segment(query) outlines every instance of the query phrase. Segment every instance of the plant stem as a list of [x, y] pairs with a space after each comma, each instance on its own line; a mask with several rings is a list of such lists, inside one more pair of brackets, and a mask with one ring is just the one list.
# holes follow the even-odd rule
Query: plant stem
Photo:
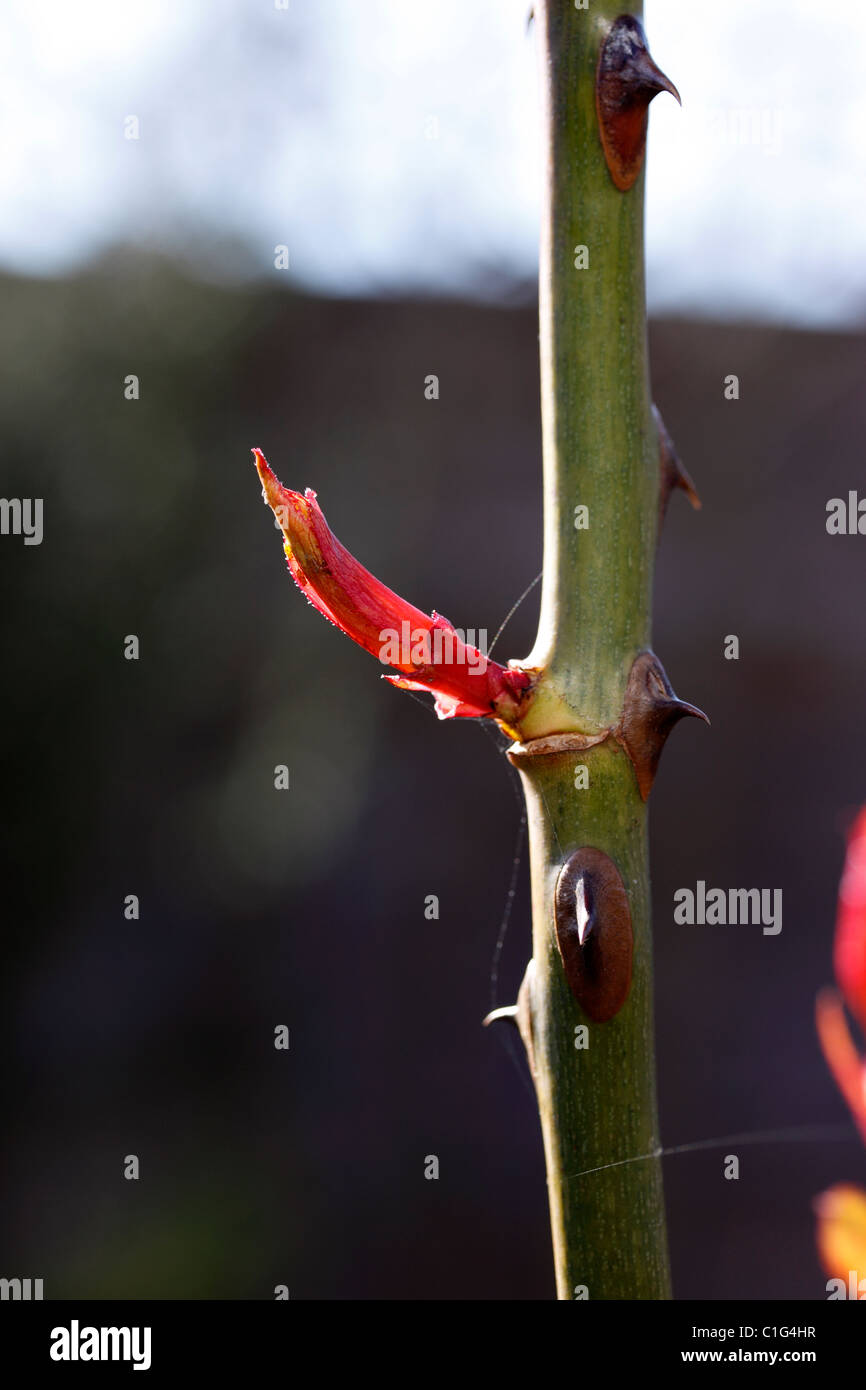
[[[659, 491], [658, 439], [649, 404], [643, 259], [643, 173], [626, 193], [614, 186], [600, 142], [594, 87], [600, 48], [623, 0], [592, 0], [589, 9], [576, 9], [573, 0], [535, 0], [545, 114], [548, 183], [541, 242], [540, 323], [544, 474], [544, 570], [540, 627], [528, 665], [542, 668], [538, 696], [524, 724], [519, 766], [528, 805], [532, 882], [534, 967], [528, 984], [535, 1076], [545, 1146], [558, 1297], [661, 1299], [670, 1296], [655, 1090], [650, 916], [646, 812], [630, 758], [613, 736], [590, 748], [545, 754], [533, 751], [533, 737], [570, 731], [593, 735], [616, 726], [622, 715], [627, 679], [634, 660], [650, 642], [651, 592]], [[600, 1025], [588, 1021], [567, 985], [554, 931], [553, 891], [563, 861], [582, 845], [600, 849], [616, 863], [627, 890], [634, 934], [634, 972], [628, 1000], [616, 1016]], [[588, 507], [588, 529], [575, 529], [575, 507]], [[588, 769], [589, 786], [576, 790], [575, 768]], [[577, 246], [588, 249], [588, 268], [575, 268]], [[581, 1024], [588, 1027], [588, 1047], [576, 1048]]]

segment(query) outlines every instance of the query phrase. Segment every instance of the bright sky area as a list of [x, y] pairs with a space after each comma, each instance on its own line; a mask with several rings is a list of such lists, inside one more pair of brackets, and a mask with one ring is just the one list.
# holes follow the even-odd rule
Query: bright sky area
[[[0, 268], [41, 276], [72, 270], [110, 246], [129, 241], [178, 254], [206, 276], [274, 274], [274, 246], [288, 245], [292, 277], [327, 293], [463, 292], [530, 282], [536, 274], [540, 183], [535, 38], [527, 24], [528, 0], [263, 0], [5, 0], [0, 26]], [[645, 21], [653, 55], [682, 93], [683, 110], [667, 95], [653, 103], [647, 193], [648, 289], [653, 309], [824, 325], [861, 323], [866, 315], [866, 90], [866, 2], [838, 0], [830, 8], [810, 0], [646, 0]], [[138, 119], [138, 139], [127, 139], [130, 115]]]

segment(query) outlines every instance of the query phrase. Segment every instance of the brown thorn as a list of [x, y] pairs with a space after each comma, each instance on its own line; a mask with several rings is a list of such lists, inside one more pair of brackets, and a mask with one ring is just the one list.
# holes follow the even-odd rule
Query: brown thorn
[[627, 191], [637, 179], [644, 159], [649, 103], [660, 91], [668, 91], [681, 104], [681, 98], [675, 86], [657, 66], [650, 56], [644, 31], [639, 21], [631, 15], [621, 15], [610, 27], [601, 47], [596, 75], [596, 105], [601, 141], [606, 161], [615, 186], [622, 191]]
[[660, 531], [665, 517], [671, 493], [675, 487], [684, 490], [694, 510], [701, 509], [702, 504], [692, 479], [682, 463], [657, 407], [653, 403], [652, 410], [658, 433], [660, 475], [658, 525]]
[[628, 996], [632, 974], [633, 932], [627, 893], [617, 866], [605, 853], [593, 847], [584, 847], [575, 851], [563, 864], [557, 880], [554, 899], [556, 940], [569, 988], [585, 1014], [595, 1023], [606, 1022], [618, 1013]]
[[633, 663], [627, 684], [622, 717], [614, 733], [632, 761], [642, 799], [646, 801], [651, 790], [665, 742], [675, 724], [683, 717], [693, 716], [709, 724], [709, 719], [700, 709], [677, 698], [661, 663], [652, 651], [647, 650], [640, 653]]

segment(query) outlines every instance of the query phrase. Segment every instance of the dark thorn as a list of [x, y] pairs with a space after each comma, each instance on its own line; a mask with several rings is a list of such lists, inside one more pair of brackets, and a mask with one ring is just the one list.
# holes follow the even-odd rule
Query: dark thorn
[[[632, 970], [633, 934], [628, 898], [621, 876], [614, 862], [599, 849], [584, 847], [575, 851], [563, 865], [556, 883], [554, 902], [556, 939], [567, 982], [574, 997], [586, 1015], [596, 1023], [608, 1021], [620, 1010], [629, 993]], [[589, 927], [581, 933], [580, 902], [590, 906]]]
[[601, 141], [606, 161], [615, 186], [622, 191], [627, 191], [637, 179], [644, 159], [649, 103], [660, 91], [668, 91], [681, 105], [681, 98], [675, 86], [657, 66], [650, 55], [642, 25], [634, 16], [622, 15], [612, 24], [601, 47], [596, 77], [596, 105]]
[[658, 432], [660, 477], [658, 527], [660, 532], [665, 517], [670, 496], [674, 488], [679, 488], [685, 492], [693, 508], [699, 510], [702, 504], [692, 479], [682, 463], [657, 407], [653, 404], [652, 409]]
[[709, 724], [709, 719], [700, 709], [676, 697], [661, 663], [652, 651], [648, 650], [640, 653], [633, 663], [627, 684], [622, 717], [615, 731], [616, 736], [628, 754], [634, 767], [642, 799], [647, 801], [665, 742], [675, 724], [684, 717], [693, 716]]

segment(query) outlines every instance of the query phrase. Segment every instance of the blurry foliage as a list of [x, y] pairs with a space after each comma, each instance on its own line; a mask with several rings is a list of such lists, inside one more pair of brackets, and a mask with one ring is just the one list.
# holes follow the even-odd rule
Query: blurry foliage
[[[5, 1274], [46, 1278], [46, 1295], [269, 1297], [279, 1281], [297, 1297], [550, 1297], [543, 1170], [533, 1100], [481, 1018], [489, 1006], [489, 961], [507, 891], [518, 811], [496, 744], [473, 726], [438, 725], [428, 709], [380, 683], [376, 665], [312, 613], [292, 584], [248, 454], [259, 444], [287, 485], [315, 487], [335, 532], [366, 565], [414, 603], [490, 633], [541, 566], [540, 449], [535, 312], [431, 301], [360, 303], [308, 299], [276, 283], [248, 288], [195, 283], [168, 264], [118, 250], [85, 274], [63, 281], [0, 280], [0, 437], [4, 495], [45, 498], [45, 543], [0, 542], [4, 836]], [[705, 501], [699, 517], [673, 503], [659, 555], [656, 645], [675, 685], [711, 713], [713, 732], [674, 738], [653, 799], [660, 1087], [665, 1142], [840, 1116], [811, 1032], [812, 995], [826, 974], [840, 846], [839, 808], [863, 798], [862, 723], [866, 629], [858, 539], [826, 537], [823, 505], [858, 479], [866, 347], [862, 338], [670, 323], [653, 327], [654, 396]], [[672, 1158], [667, 1176], [676, 1277], [699, 1296], [809, 1296], [819, 1286], [807, 1205], [817, 1187], [845, 1175], [839, 1152], [754, 1153], [755, 1179], [706, 1202], [718, 1155]], [[779, 939], [672, 928], [671, 893], [696, 880], [784, 887], [786, 924]], [[511, 1003], [530, 942], [525, 884], [521, 879], [497, 997]], [[500, 659], [527, 654], [535, 631], [536, 589], [496, 649]], [[742, 401], [724, 402], [722, 379], [740, 372]], [[725, 633], [741, 635], [741, 661], [721, 659]], [[290, 1025], [290, 1053], [273, 1053], [273, 1026]], [[140, 1183], [123, 1182], [122, 1158], [140, 1154]], [[423, 1181], [424, 1154], [440, 1155], [442, 1180]], [[123, 920], [123, 897], [140, 894], [141, 921]], [[273, 790], [274, 764], [289, 764], [291, 791]], [[141, 637], [141, 661], [123, 661], [125, 634]], [[440, 375], [440, 401], [424, 401], [424, 376]], [[140, 376], [140, 401], [123, 399], [127, 374]], [[439, 895], [440, 920], [424, 920], [424, 898]]]

